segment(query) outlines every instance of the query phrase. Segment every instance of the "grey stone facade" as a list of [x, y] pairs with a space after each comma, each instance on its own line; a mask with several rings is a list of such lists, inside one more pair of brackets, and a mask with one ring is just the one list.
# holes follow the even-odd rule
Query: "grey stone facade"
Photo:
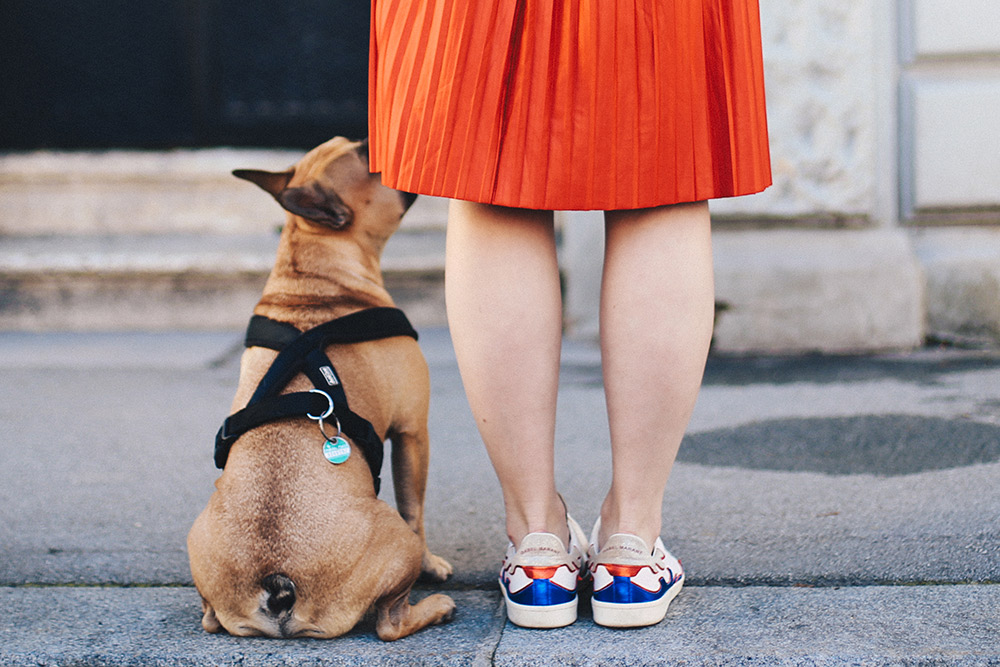
[[[1000, 114], [1000, 34], [993, 27], [1000, 21], [1000, 6], [990, 0], [883, 2], [879, 0], [761, 0], [774, 186], [759, 195], [712, 202], [715, 232], [718, 314], [715, 344], [719, 352], [834, 352], [916, 348], [930, 338], [965, 345], [1000, 345]], [[0, 266], [7, 306], [0, 308], [1, 328], [50, 328], [56, 320], [44, 315], [50, 304], [77, 305], [92, 315], [73, 319], [75, 328], [92, 328], [105, 321], [99, 301], [73, 300], [81, 269], [101, 275], [103, 260], [120, 283], [126, 267], [147, 263], [147, 275], [157, 274], [156, 294], [171, 282], [169, 266], [182, 266], [214, 247], [212, 272], [233, 283], [232, 319], [226, 316], [225, 288], [197, 309], [190, 301], [198, 290], [190, 290], [177, 313], [156, 319], [157, 326], [190, 326], [192, 318], [212, 327], [239, 325], [270, 260], [270, 236], [283, 214], [268, 198], [227, 173], [236, 167], [284, 168], [298, 157], [288, 152], [217, 149], [160, 153], [9, 154], [0, 158]], [[409, 216], [388, 250], [385, 267], [405, 302], [412, 299], [423, 323], [444, 323], [442, 290], [445, 202], [424, 198]], [[582, 337], [595, 337], [603, 228], [599, 213], [560, 213], [568, 333]], [[44, 297], [33, 298], [23, 290], [44, 283]], [[144, 252], [124, 258], [121, 248], [142, 247]]]

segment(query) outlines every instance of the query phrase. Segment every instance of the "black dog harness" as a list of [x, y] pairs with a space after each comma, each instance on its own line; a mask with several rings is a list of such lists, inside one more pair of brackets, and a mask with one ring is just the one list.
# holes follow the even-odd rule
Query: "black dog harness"
[[[362, 451], [372, 473], [376, 495], [379, 491], [384, 442], [370, 422], [348, 408], [347, 398], [335, 369], [324, 350], [330, 344], [348, 344], [401, 336], [418, 337], [404, 313], [396, 308], [379, 307], [359, 311], [318, 326], [303, 333], [293, 325], [254, 315], [247, 327], [245, 347], [261, 346], [278, 351], [278, 355], [256, 388], [246, 407], [226, 418], [216, 437], [214, 458], [217, 468], [224, 468], [232, 446], [241, 435], [263, 424], [285, 418], [306, 416], [319, 422], [322, 431], [322, 419], [332, 418]], [[303, 372], [312, 382], [316, 389], [305, 392], [281, 393], [292, 379]]]

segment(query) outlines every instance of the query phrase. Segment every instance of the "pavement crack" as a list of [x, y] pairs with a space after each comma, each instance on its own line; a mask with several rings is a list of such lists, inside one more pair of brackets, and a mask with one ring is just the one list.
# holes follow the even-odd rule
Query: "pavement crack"
[[497, 629], [495, 632], [495, 640], [492, 641], [492, 648], [489, 652], [488, 662], [484, 663], [491, 666], [496, 664], [496, 655], [498, 651], [504, 635], [507, 626], [506, 615], [504, 611], [503, 603], [498, 598], [495, 617]]

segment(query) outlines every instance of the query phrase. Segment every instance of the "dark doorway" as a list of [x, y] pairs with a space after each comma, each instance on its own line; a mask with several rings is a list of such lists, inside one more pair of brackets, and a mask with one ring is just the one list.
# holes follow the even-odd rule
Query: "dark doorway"
[[309, 147], [337, 134], [359, 137], [366, 133], [366, 88], [369, 5], [365, 0], [73, 0], [5, 0], [0, 34], [0, 150], [200, 147], [217, 145]]

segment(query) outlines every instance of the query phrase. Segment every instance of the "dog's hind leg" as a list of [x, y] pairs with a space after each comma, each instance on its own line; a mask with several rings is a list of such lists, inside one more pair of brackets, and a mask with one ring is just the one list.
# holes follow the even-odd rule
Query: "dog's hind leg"
[[382, 584], [373, 604], [376, 614], [376, 631], [381, 640], [392, 641], [407, 636], [427, 626], [444, 622], [450, 619], [455, 607], [454, 601], [446, 595], [434, 594], [413, 605], [408, 602], [412, 587], [420, 573], [422, 543], [396, 515], [390, 520], [385, 522], [378, 531], [379, 540], [369, 545], [372, 553], [390, 554], [389, 558], [374, 566], [369, 573]]
[[429, 438], [426, 423], [411, 430], [395, 430], [389, 434], [392, 445], [391, 455], [394, 486], [397, 510], [410, 528], [420, 537], [423, 548], [422, 564], [421, 571], [424, 578], [433, 581], [443, 582], [454, 572], [451, 564], [441, 557], [431, 553], [426, 544], [424, 529], [424, 499], [428, 469], [429, 451]]
[[430, 625], [444, 623], [451, 619], [454, 613], [455, 602], [445, 594], [434, 594], [411, 606], [409, 600], [410, 590], [408, 586], [405, 591], [378, 601], [376, 605], [377, 612], [376, 631], [382, 641], [392, 641], [409, 635]]

